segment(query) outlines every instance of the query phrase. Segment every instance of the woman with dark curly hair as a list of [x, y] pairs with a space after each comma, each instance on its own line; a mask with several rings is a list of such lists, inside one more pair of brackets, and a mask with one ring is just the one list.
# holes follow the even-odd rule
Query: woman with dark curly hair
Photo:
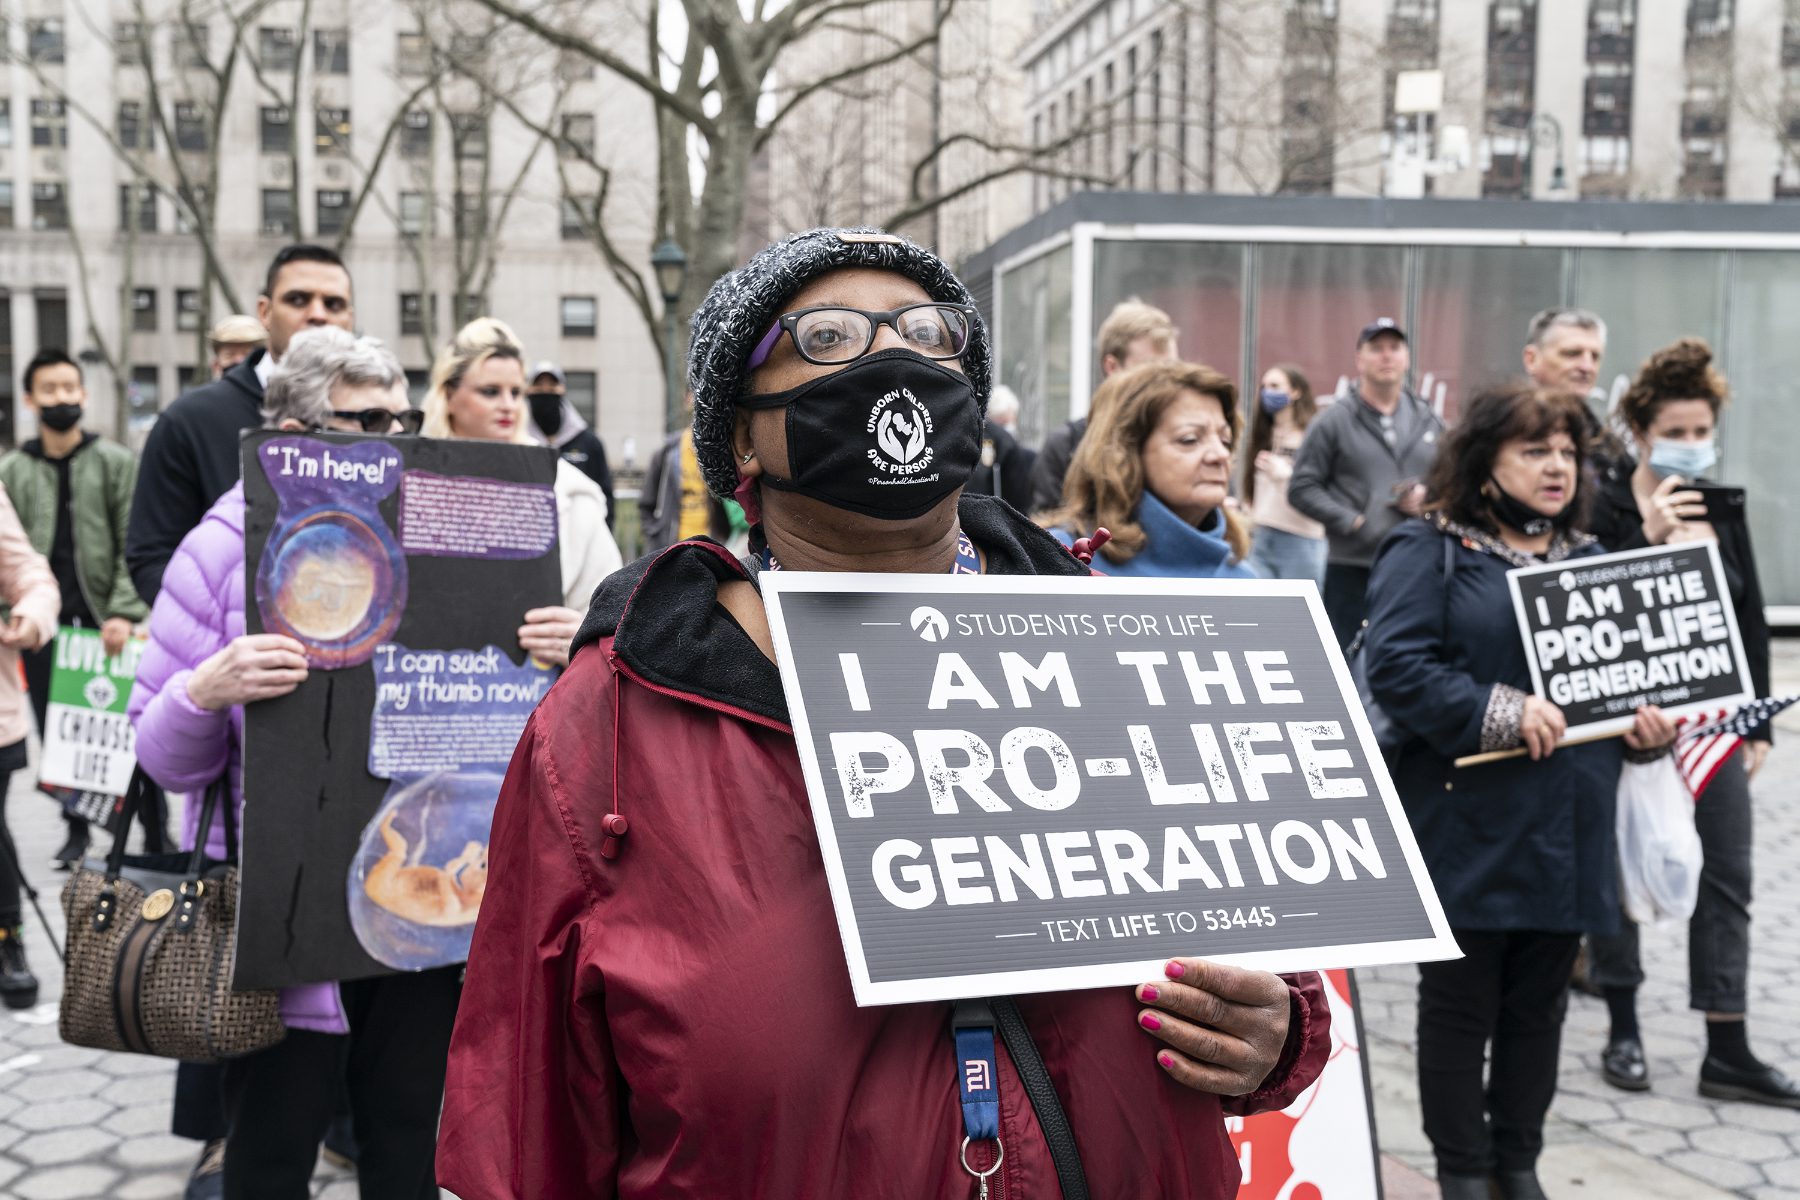
[[1038, 518], [1064, 546], [1102, 527], [1112, 534], [1094, 565], [1108, 575], [1143, 577], [1256, 577], [1245, 563], [1251, 537], [1245, 522], [1226, 508], [1233, 448], [1241, 429], [1234, 384], [1222, 374], [1198, 363], [1152, 362], [1110, 375], [1094, 396], [1089, 428], [1072, 460], [1064, 484], [1064, 505]]
[[[1615, 463], [1602, 479], [1590, 531], [1611, 550], [1699, 539], [1716, 539], [1757, 695], [1770, 691], [1770, 639], [1748, 526], [1742, 519], [1708, 523], [1702, 495], [1690, 485], [1702, 482], [1716, 460], [1715, 431], [1729, 392], [1705, 341], [1687, 337], [1655, 353], [1642, 368], [1619, 408], [1635, 444], [1636, 458]], [[1698, 903], [1689, 927], [1690, 1007], [1706, 1013], [1707, 1053], [1700, 1070], [1699, 1092], [1710, 1097], [1800, 1108], [1800, 1085], [1750, 1052], [1745, 1025], [1750, 929], [1752, 810], [1749, 785], [1772, 745], [1769, 725], [1746, 737], [1742, 752], [1725, 762], [1696, 801], [1695, 818], [1704, 854]], [[1643, 980], [1636, 926], [1628, 922], [1617, 936], [1590, 939], [1588, 980], [1604, 993], [1612, 1025], [1601, 1063], [1606, 1081], [1625, 1090], [1647, 1090], [1651, 1082], [1636, 1019], [1635, 993]]]
[[[1657, 708], [1641, 708], [1625, 739], [1557, 747], [1566, 725], [1558, 708], [1530, 692], [1530, 675], [1506, 580], [1510, 569], [1602, 553], [1580, 526], [1585, 448], [1580, 400], [1520, 386], [1478, 394], [1445, 441], [1431, 475], [1425, 516], [1397, 526], [1378, 550], [1368, 591], [1367, 672], [1372, 696], [1409, 739], [1390, 760], [1392, 775], [1464, 958], [1420, 965], [1418, 1040], [1421, 1106], [1446, 1200], [1488, 1200], [1492, 1183], [1507, 1200], [1541, 1200], [1534, 1166], [1543, 1146], [1543, 1122], [1554, 1093], [1569, 974], [1583, 932], [1613, 932], [1619, 921], [1614, 842], [1615, 793], [1624, 753], [1659, 756], [1674, 739], [1674, 727]], [[1459, 770], [1457, 757], [1519, 747], [1526, 755]]]

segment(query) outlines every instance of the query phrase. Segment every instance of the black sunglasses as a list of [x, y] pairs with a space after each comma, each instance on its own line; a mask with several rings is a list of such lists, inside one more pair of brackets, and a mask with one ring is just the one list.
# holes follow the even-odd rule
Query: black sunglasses
[[361, 410], [349, 411], [332, 410], [330, 414], [331, 418], [359, 425], [363, 432], [373, 434], [388, 434], [393, 424], [399, 423], [402, 435], [418, 435], [426, 418], [422, 409], [410, 408], [396, 412], [380, 408], [371, 408]]

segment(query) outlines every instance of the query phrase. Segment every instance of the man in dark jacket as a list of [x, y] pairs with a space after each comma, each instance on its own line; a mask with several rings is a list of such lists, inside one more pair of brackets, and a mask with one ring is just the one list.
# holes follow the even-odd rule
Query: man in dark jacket
[[1408, 515], [1418, 515], [1424, 496], [1423, 478], [1431, 471], [1444, 425], [1429, 406], [1404, 384], [1410, 361], [1406, 335], [1390, 317], [1373, 321], [1358, 334], [1356, 357], [1359, 378], [1349, 396], [1324, 409], [1308, 428], [1294, 464], [1287, 497], [1294, 508], [1325, 525], [1329, 538], [1328, 561], [1322, 599], [1340, 644], [1347, 646], [1361, 626], [1366, 610], [1365, 594], [1375, 553], [1383, 538]]
[[600, 488], [606, 500], [606, 521], [610, 530], [615, 522], [614, 483], [604, 445], [567, 398], [565, 372], [555, 363], [545, 359], [534, 367], [528, 399], [534, 427], [541, 440], [557, 449], [562, 458], [591, 478]]
[[260, 426], [264, 385], [294, 333], [310, 326], [335, 325], [348, 330], [354, 325], [350, 277], [340, 257], [328, 247], [296, 243], [283, 248], [273, 259], [257, 302], [257, 316], [268, 332], [268, 346], [227, 370], [222, 377], [181, 395], [157, 420], [144, 447], [126, 540], [126, 560], [138, 594], [153, 605], [165, 566], [179, 544], [213, 504], [240, 477], [239, 436], [243, 430]]
[[1031, 478], [1039, 455], [1021, 443], [1006, 429], [992, 420], [984, 420], [983, 426], [981, 458], [965, 489], [967, 493], [997, 495], [1022, 513], [1029, 513], [1033, 498]]

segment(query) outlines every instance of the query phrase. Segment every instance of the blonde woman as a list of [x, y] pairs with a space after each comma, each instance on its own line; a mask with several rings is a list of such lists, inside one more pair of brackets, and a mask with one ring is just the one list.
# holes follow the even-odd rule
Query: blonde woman
[[[480, 317], [463, 327], [433, 364], [422, 435], [535, 444], [530, 434], [523, 349], [512, 329], [494, 318]], [[597, 483], [559, 458], [555, 483], [558, 512], [560, 560], [564, 591], [563, 604], [527, 610], [518, 636], [521, 647], [541, 660], [566, 667], [569, 645], [580, 625], [593, 591], [604, 578], [622, 565], [621, 555], [606, 525], [607, 505]]]
[[1234, 384], [1208, 366], [1181, 362], [1153, 362], [1112, 374], [1094, 395], [1092, 422], [1070, 465], [1064, 488], [1064, 505], [1037, 519], [1065, 546], [1103, 526], [1113, 535], [1092, 565], [1107, 575], [1144, 577], [1255, 578], [1245, 561], [1250, 538], [1244, 522], [1226, 508], [1234, 447], [1241, 429]]

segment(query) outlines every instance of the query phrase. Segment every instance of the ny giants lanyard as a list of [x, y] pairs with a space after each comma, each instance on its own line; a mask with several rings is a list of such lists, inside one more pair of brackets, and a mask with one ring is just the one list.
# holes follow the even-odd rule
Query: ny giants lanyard
[[[977, 575], [981, 574], [980, 558], [967, 534], [959, 532], [956, 559], [949, 573]], [[759, 554], [761, 570], [779, 571], [784, 569], [769, 548], [765, 547]]]
[[[988, 1178], [998, 1171], [1004, 1156], [998, 1125], [999, 1117], [995, 1017], [985, 999], [967, 999], [955, 1002], [952, 1014], [952, 1024], [959, 1095], [965, 1131], [959, 1154], [962, 1168], [979, 1183], [979, 1200], [987, 1200], [989, 1192]], [[971, 1142], [992, 1140], [995, 1148], [994, 1162], [984, 1170], [978, 1170], [970, 1164], [968, 1152]]]

